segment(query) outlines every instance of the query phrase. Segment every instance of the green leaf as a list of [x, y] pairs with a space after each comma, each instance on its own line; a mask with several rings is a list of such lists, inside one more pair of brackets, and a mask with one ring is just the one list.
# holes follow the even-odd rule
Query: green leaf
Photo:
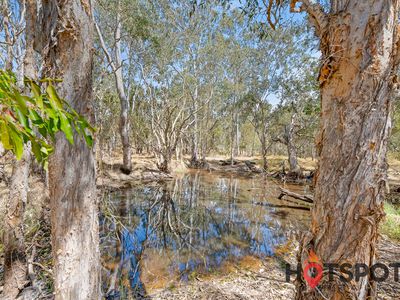
[[22, 138], [21, 137], [16, 131], [11, 128], [8, 129], [12, 129], [9, 131], [11, 140], [13, 145], [13, 149], [17, 159], [20, 160], [23, 154], [24, 143]]
[[12, 150], [13, 148], [13, 146], [11, 144], [9, 135], [8, 130], [8, 128], [4, 121], [1, 121], [0, 124], [0, 134], [1, 142], [6, 150]]
[[54, 86], [50, 84], [47, 88], [46, 90], [49, 97], [49, 99], [51, 106], [55, 109], [62, 109], [62, 106], [61, 101], [56, 92]]
[[[39, 115], [35, 110], [30, 109], [29, 112], [29, 116], [28, 116], [31, 121], [33, 121], [35, 124], [39, 124], [38, 125], [42, 123], [43, 123], [43, 121], [41, 117]], [[37, 123], [35, 123], [35, 122], [39, 122]]]
[[31, 146], [31, 148], [34, 155], [36, 159], [39, 163], [43, 161], [43, 159], [42, 154], [40, 150], [41, 148], [39, 144], [35, 141], [31, 141], [32, 148]]
[[24, 128], [28, 128], [28, 123], [26, 118], [22, 111], [20, 109], [16, 108], [15, 110], [17, 115], [17, 117], [19, 121]]
[[82, 132], [83, 135], [87, 145], [90, 147], [94, 146], [93, 145], [93, 137], [89, 134], [86, 133], [85, 129], [83, 129]]
[[41, 93], [40, 88], [38, 85], [33, 82], [31, 82], [31, 90], [33, 93], [34, 97], [36, 101], [36, 105], [42, 110], [43, 110], [43, 97]]
[[74, 144], [73, 133], [73, 132], [70, 121], [61, 111], [60, 114], [60, 125], [61, 129], [64, 133], [68, 141], [72, 144]]
[[49, 155], [53, 152], [53, 147], [47, 143], [54, 141], [55, 134], [60, 131], [64, 133], [68, 141], [72, 144], [74, 143], [74, 128], [79, 135], [84, 137], [87, 145], [92, 146], [93, 142], [93, 137], [87, 133], [95, 131], [83, 116], [79, 115], [65, 100], [59, 97], [52, 83], [59, 81], [47, 78], [41, 81], [48, 83], [45, 93], [42, 93], [41, 86], [31, 79], [25, 77], [25, 86], [30, 88], [30, 94], [33, 96], [24, 95], [17, 85], [16, 76], [11, 72], [0, 70], [0, 142], [4, 145], [4, 149], [11, 150], [19, 160], [23, 156], [24, 145], [30, 141], [32, 145], [32, 152], [36, 159], [46, 167]]
[[28, 112], [25, 100], [20, 93], [16, 90], [14, 90], [14, 96], [17, 103], [20, 109], [23, 113], [23, 114], [27, 114]]

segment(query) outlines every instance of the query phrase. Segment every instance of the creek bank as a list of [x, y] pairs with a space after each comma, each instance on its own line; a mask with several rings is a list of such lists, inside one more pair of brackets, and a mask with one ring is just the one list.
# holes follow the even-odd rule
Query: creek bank
[[202, 160], [194, 164], [191, 160], [187, 164], [188, 168], [206, 170], [210, 172], [214, 172], [239, 175], [242, 176], [256, 176], [261, 175], [280, 180], [285, 183], [304, 184], [310, 184], [314, 175], [314, 169], [310, 170], [306, 168], [301, 168], [295, 172], [286, 171], [284, 161], [277, 163], [275, 162], [267, 172], [260, 165], [261, 161], [256, 158], [242, 158], [233, 160], [220, 158], [207, 158], [206, 160]]
[[[290, 263], [293, 267], [296, 263], [295, 254], [298, 246], [291, 245], [289, 253], [279, 252], [276, 258], [269, 257], [264, 260], [259, 260], [258, 263], [252, 266], [235, 266], [229, 274], [222, 276], [212, 276], [206, 279], [200, 278], [196, 278], [187, 284], [183, 284], [179, 286], [172, 286], [168, 289], [157, 291], [151, 294], [145, 299], [164, 300], [182, 300], [187, 299], [200, 300], [204, 299], [229, 300], [258, 300], [271, 299], [282, 300], [295, 299], [295, 285], [293, 275], [291, 282], [285, 282], [285, 264]], [[388, 265], [390, 262], [396, 262], [400, 260], [400, 254], [397, 250], [399, 245], [383, 236], [378, 243], [378, 261]], [[386, 282], [378, 283], [377, 300], [385, 300], [397, 299], [400, 292], [400, 285], [393, 280], [393, 273]]]
[[121, 171], [122, 162], [121, 159], [113, 158], [104, 159], [98, 163], [96, 184], [99, 190], [103, 190], [110, 191], [127, 188], [130, 188], [152, 182], [164, 181], [173, 179], [176, 172], [183, 172], [188, 171], [185, 162], [173, 160], [171, 163], [171, 173], [166, 173], [159, 170], [158, 171], [156, 159], [152, 156], [138, 156], [134, 155], [132, 158], [132, 170], [128, 175]]

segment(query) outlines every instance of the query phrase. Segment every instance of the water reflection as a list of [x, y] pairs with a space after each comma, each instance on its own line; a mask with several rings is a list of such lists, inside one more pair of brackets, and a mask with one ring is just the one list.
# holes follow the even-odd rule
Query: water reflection
[[[307, 218], [306, 212], [278, 209], [268, 206], [260, 206], [255, 203], [267, 202], [272, 205], [281, 203], [275, 198], [279, 193], [276, 185], [263, 179], [226, 177], [197, 172], [192, 174], [187, 174], [171, 182], [109, 194], [107, 200], [114, 208], [104, 213], [100, 220], [102, 253], [104, 272], [103, 288], [109, 299], [121, 299], [138, 298], [155, 289], [167, 287], [219, 269], [228, 261], [234, 261], [246, 256], [266, 257], [274, 255], [275, 247], [285, 243], [293, 232], [299, 228]], [[113, 217], [110, 211], [117, 214]]]

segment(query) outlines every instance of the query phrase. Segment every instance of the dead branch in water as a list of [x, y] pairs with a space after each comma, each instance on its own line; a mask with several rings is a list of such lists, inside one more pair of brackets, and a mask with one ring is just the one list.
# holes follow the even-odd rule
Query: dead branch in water
[[310, 211], [310, 208], [308, 207], [301, 206], [283, 205], [278, 205], [269, 203], [259, 202], [253, 202], [254, 205], [267, 206], [267, 207], [276, 208], [281, 208], [296, 209]]
[[299, 200], [309, 203], [313, 203], [313, 199], [311, 196], [303, 195], [298, 194], [285, 189], [281, 187], [280, 188], [281, 193], [278, 197], [278, 199], [282, 199], [284, 196], [288, 196], [293, 198]]
[[298, 201], [299, 200], [295, 200], [287, 199], [288, 197], [285, 199], [280, 199], [280, 200], [291, 203], [292, 204], [298, 205], [302, 206], [300, 205], [306, 205], [304, 204], [308, 205], [312, 205], [307, 203], [306, 203]]

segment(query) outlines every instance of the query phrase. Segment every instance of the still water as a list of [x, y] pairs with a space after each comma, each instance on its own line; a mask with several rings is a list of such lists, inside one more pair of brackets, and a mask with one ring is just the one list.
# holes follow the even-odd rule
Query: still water
[[[304, 228], [308, 218], [308, 212], [280, 207], [285, 203], [277, 199], [279, 193], [278, 184], [260, 177], [253, 178], [211, 174], [203, 171], [184, 174], [169, 182], [153, 184], [132, 189], [105, 194], [103, 213], [100, 219], [103, 274], [103, 288], [109, 299], [123, 299], [140, 296], [161, 288], [171, 287], [188, 281], [198, 276], [220, 271], [230, 262], [238, 261], [245, 257], [262, 258], [273, 255], [277, 246], [285, 244], [295, 233]], [[286, 188], [302, 193], [307, 193], [307, 187], [291, 186]]]

